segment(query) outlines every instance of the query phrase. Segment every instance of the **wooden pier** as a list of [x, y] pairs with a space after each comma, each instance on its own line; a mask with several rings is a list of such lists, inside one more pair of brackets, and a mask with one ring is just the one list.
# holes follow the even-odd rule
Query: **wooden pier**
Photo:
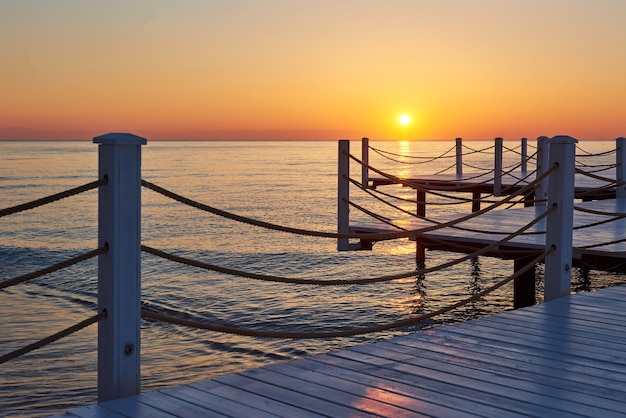
[[391, 416], [395, 417], [434, 416], [463, 416], [623, 417], [626, 410], [626, 321], [626, 285], [593, 292], [568, 296], [547, 303], [453, 325], [443, 326], [377, 343], [362, 345], [189, 384], [111, 401], [67, 412], [66, 417], [214, 417], [318, 417]]

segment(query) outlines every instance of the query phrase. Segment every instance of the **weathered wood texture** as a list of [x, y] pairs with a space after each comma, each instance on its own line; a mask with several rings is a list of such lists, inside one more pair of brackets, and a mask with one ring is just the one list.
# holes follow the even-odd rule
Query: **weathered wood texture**
[[220, 416], [243, 417], [384, 416], [498, 416], [560, 416], [623, 417], [626, 410], [626, 327], [626, 285], [589, 293], [572, 295], [543, 304], [449, 326], [444, 326], [385, 341], [343, 349], [326, 354], [272, 365], [193, 384], [153, 392], [70, 411], [65, 416], [93, 417], [108, 416]]

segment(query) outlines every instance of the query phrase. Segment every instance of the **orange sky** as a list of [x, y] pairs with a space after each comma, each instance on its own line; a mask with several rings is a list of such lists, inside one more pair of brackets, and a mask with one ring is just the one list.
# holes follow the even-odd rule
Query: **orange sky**
[[[130, 1], [36, 0], [0, 1], [0, 139], [86, 139], [111, 131], [127, 131], [152, 139], [333, 139], [369, 137], [374, 139], [517, 138], [567, 134], [581, 139], [626, 137], [626, 0], [269, 0], [136, 0]], [[402, 127], [397, 119], [404, 113], [411, 116], [411, 124]]]

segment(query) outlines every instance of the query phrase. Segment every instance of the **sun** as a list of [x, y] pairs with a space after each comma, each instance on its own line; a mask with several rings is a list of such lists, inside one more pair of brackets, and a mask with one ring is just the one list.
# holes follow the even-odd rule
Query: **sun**
[[403, 125], [408, 125], [410, 122], [410, 118], [408, 115], [404, 114], [399, 117], [399, 123]]

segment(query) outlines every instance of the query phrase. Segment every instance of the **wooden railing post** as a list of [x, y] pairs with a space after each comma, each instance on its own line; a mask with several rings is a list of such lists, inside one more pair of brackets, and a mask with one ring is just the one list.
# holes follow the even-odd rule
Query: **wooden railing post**
[[502, 177], [503, 165], [502, 161], [503, 155], [503, 138], [497, 137], [499, 138], [495, 138], [494, 161], [494, 177], [493, 196], [500, 196], [502, 188]]
[[527, 138], [521, 138], [521, 167], [520, 165], [522, 175], [526, 175], [527, 171]]
[[[549, 138], [545, 136], [541, 136], [537, 138], [537, 146], [536, 163], [537, 161], [536, 174], [537, 178], [543, 175], [547, 169], [549, 158]], [[547, 206], [548, 177], [540, 181], [535, 190], [535, 206]]]
[[571, 280], [574, 187], [575, 157], [577, 140], [568, 136], [556, 136], [550, 140], [549, 167], [559, 166], [551, 175], [548, 185], [548, 208], [556, 209], [546, 217], [546, 249], [555, 248], [553, 252], [546, 257], [545, 262], [544, 287], [544, 300], [547, 302], [570, 294]]
[[[620, 137], [616, 139], [616, 179], [618, 182], [622, 182], [626, 181], [626, 137]], [[621, 198], [626, 197], [626, 184], [617, 184], [616, 187], [616, 198]]]
[[462, 154], [463, 154], [462, 145], [462, 138], [456, 138], [456, 149], [455, 147], [456, 153], [456, 172], [457, 176], [461, 176], [463, 171]]
[[368, 167], [369, 163], [369, 138], [362, 138], [362, 142], [361, 159], [363, 163], [362, 168], [362, 185], [365, 189], [369, 187], [369, 171]]
[[[350, 184], [349, 180], [350, 172], [350, 144], [349, 140], [340, 140], [338, 146], [338, 210], [337, 214], [338, 224], [337, 233], [349, 233], [349, 194]], [[337, 247], [337, 251], [350, 251], [349, 238], [338, 238]]]
[[93, 142], [99, 145], [99, 177], [108, 179], [107, 184], [99, 189], [98, 208], [98, 239], [100, 247], [108, 243], [108, 251], [98, 257], [98, 312], [106, 312], [106, 317], [98, 323], [98, 402], [140, 394], [140, 334], [141, 318], [140, 309], [141, 277], [140, 270], [141, 248], [140, 214], [141, 204], [141, 146], [146, 144], [146, 140], [135, 135], [123, 133], [110, 133], [93, 138]]

